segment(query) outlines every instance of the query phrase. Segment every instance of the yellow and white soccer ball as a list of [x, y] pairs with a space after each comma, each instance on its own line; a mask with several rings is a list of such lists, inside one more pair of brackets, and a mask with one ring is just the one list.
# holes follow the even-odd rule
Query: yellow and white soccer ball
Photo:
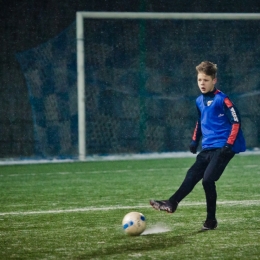
[[122, 221], [122, 225], [125, 232], [126, 233], [129, 235], [133, 236], [137, 236], [144, 232], [144, 231], [146, 227], [146, 221], [145, 217], [142, 213], [136, 212], [131, 212], [127, 214], [126, 214], [123, 219]]

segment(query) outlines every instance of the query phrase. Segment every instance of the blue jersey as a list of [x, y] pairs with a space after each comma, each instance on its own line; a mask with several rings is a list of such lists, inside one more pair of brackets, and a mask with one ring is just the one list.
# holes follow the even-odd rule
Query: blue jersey
[[225, 94], [220, 91], [215, 89], [214, 91], [209, 93], [200, 95], [196, 100], [196, 104], [198, 111], [199, 116], [194, 133], [192, 138], [194, 142], [198, 143], [202, 135], [202, 149], [209, 149], [220, 148], [227, 144], [232, 146], [232, 150], [236, 153], [242, 152], [246, 150], [245, 141], [241, 128], [241, 122], [240, 117], [238, 111], [234, 105], [231, 101]]

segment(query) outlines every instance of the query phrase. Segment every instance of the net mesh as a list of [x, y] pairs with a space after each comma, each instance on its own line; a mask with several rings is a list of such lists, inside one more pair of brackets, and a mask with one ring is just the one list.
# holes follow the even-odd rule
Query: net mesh
[[[260, 100], [259, 70], [260, 64], [259, 56], [260, 50], [259, 21], [147, 20], [95, 20], [85, 19], [84, 25], [85, 29], [86, 136], [87, 154], [106, 154], [177, 151], [187, 151], [197, 114], [195, 106], [195, 99], [200, 94], [197, 86], [195, 66], [205, 59], [218, 64], [218, 88], [229, 95], [239, 109], [242, 117], [242, 127], [244, 131], [248, 148], [259, 147], [260, 139], [260, 120], [258, 115]], [[76, 56], [75, 23], [54, 39], [34, 49], [18, 54], [17, 57], [23, 69], [30, 94], [35, 124], [36, 154], [43, 156], [77, 156], [77, 124]]]
[[77, 144], [78, 140], [77, 133], [78, 126], [77, 117], [76, 61], [75, 24], [72, 24], [67, 30], [48, 42], [30, 50], [17, 54], [16, 56], [21, 65], [26, 80], [29, 93], [33, 116], [34, 130], [35, 156], [46, 157], [73, 157], [77, 155]]

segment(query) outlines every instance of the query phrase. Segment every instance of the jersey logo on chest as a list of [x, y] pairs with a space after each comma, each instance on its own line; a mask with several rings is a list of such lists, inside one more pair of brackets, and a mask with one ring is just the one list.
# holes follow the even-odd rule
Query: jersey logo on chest
[[208, 102], [207, 100], [207, 106], [210, 106], [213, 102], [213, 100], [209, 100]]

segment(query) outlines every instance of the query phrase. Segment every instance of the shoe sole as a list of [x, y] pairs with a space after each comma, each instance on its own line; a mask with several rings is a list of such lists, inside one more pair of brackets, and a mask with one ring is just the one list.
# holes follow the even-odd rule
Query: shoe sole
[[205, 231], [214, 230], [217, 228], [211, 228], [213, 229], [209, 228], [205, 228], [203, 227], [202, 226], [201, 231]]
[[218, 227], [216, 226], [213, 228], [208, 228], [203, 226], [201, 229], [203, 231], [212, 230], [214, 230]]
[[157, 202], [153, 200], [150, 200], [150, 204], [155, 210], [162, 211], [166, 211], [168, 213], [173, 213], [170, 209], [170, 212], [166, 206], [164, 209], [162, 209], [160, 208], [160, 204]]

